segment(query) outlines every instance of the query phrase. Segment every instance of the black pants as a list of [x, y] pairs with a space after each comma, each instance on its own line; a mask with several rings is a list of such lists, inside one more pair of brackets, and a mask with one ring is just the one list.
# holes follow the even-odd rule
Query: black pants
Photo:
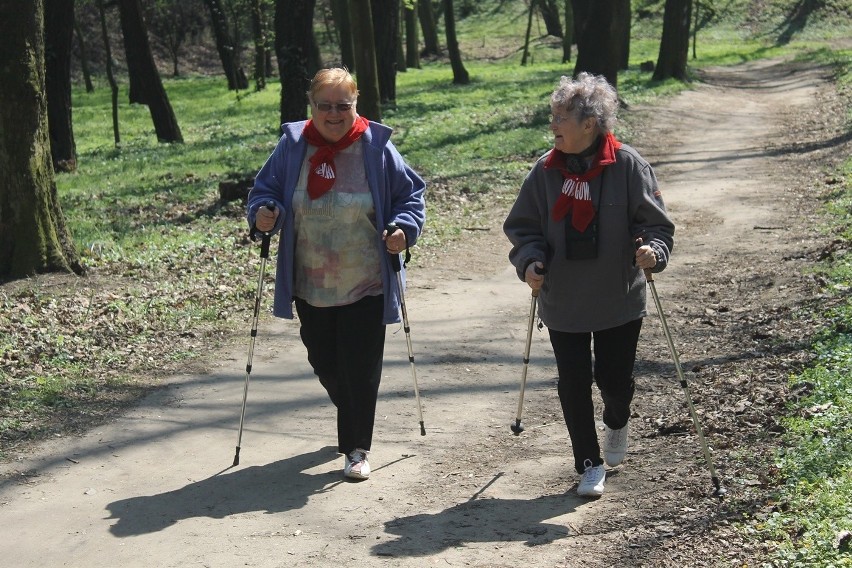
[[338, 451], [346, 455], [357, 448], [370, 451], [378, 392], [381, 378], [385, 332], [383, 321], [383, 295], [366, 297], [352, 304], [341, 306], [320, 308], [312, 306], [296, 297], [295, 304], [301, 322], [300, 333], [302, 340], [308, 351], [308, 360], [337, 410]]
[[[604, 405], [603, 422], [611, 428], [617, 429], [626, 425], [630, 416], [630, 406], [635, 390], [633, 370], [642, 319], [637, 319], [621, 326], [591, 333], [571, 333], [549, 330], [552, 345], [554, 349], [559, 377], [558, 392], [565, 420], [571, 440], [576, 470], [581, 474], [584, 470], [584, 463], [587, 458], [596, 466], [603, 463], [595, 425], [594, 408], [591, 389], [593, 381], [599, 386]], [[591, 345], [594, 336], [594, 369], [592, 365]]]

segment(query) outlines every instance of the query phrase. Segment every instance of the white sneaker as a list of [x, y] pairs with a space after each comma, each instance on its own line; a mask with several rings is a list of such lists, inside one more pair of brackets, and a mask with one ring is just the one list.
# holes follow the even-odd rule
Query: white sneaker
[[597, 466], [593, 466], [591, 460], [586, 459], [584, 463], [585, 469], [577, 488], [577, 495], [584, 497], [599, 497], [603, 494], [606, 475], [604, 464]]
[[628, 443], [628, 423], [620, 429], [612, 429], [604, 425], [605, 434], [604, 441], [604, 459], [606, 464], [611, 467], [621, 464], [626, 454]]
[[358, 448], [345, 457], [344, 475], [349, 478], [356, 479], [367, 479], [370, 474], [370, 467], [367, 458], [367, 451]]

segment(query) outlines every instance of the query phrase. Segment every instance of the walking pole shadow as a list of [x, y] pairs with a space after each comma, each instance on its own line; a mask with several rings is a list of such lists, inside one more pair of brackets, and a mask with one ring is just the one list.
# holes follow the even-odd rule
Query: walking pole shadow
[[339, 478], [338, 467], [321, 474], [305, 474], [301, 472], [338, 458], [336, 447], [328, 446], [318, 450], [260, 466], [253, 466], [226, 473], [229, 468], [208, 478], [165, 493], [128, 498], [110, 503], [106, 508], [111, 513], [108, 519], [118, 519], [109, 529], [115, 537], [124, 537], [151, 533], [163, 530], [179, 521], [197, 517], [224, 518], [231, 515], [253, 511], [280, 512], [303, 507], [311, 495], [319, 492]]
[[561, 493], [527, 500], [521, 499], [478, 498], [487, 485], [466, 501], [434, 514], [427, 513], [398, 518], [384, 523], [387, 534], [399, 535], [398, 539], [377, 544], [372, 549], [372, 554], [379, 556], [427, 556], [472, 542], [499, 542], [522, 541], [528, 546], [537, 546], [579, 534], [569, 523], [565, 525], [543, 522], [548, 519], [574, 512], [577, 506], [588, 501]]

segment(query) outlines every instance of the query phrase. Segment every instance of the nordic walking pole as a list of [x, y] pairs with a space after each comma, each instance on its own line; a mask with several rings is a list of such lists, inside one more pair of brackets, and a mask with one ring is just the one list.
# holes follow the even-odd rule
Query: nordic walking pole
[[[510, 425], [512, 432], [517, 435], [524, 431], [524, 427], [521, 421], [523, 408], [527, 375], [531, 345], [531, 341], [535, 317], [537, 300], [540, 290], [534, 288], [531, 293], [529, 320], [524, 354], [523, 367], [518, 404], [515, 423]], [[540, 268], [536, 265], [533, 269], [539, 274], [544, 274], [545, 270]]]
[[[260, 257], [261, 261], [258, 282], [255, 299], [253, 319], [250, 335], [250, 344], [248, 353], [243, 397], [240, 418], [238, 438], [233, 464], [233, 466], [239, 465], [239, 458], [246, 408], [247, 396], [252, 366], [252, 361], [257, 331], [260, 308], [260, 304], [263, 288], [266, 264], [269, 254], [271, 236], [271, 232], [263, 232], [262, 237]], [[275, 203], [270, 200], [264, 206], [273, 211], [275, 208]], [[250, 238], [254, 241], [256, 241], [258, 231], [254, 228], [250, 234]]]
[[713, 495], [720, 498], [727, 492], [721, 483], [714, 466], [712, 458], [703, 431], [693, 404], [688, 384], [683, 373], [678, 354], [673, 342], [655, 285], [651, 269], [644, 269], [645, 276], [651, 291], [664, 334], [666, 338], [670, 352], [676, 368], [681, 387], [684, 393], [691, 418], [697, 433], [705, 460], [708, 466], [715, 489]]
[[[416, 373], [408, 319], [403, 287], [401, 272], [402, 268], [398, 252], [397, 254], [390, 254], [392, 266], [396, 274], [399, 291], [400, 295], [401, 309], [410, 365], [418, 411], [418, 416], [421, 436], [426, 436], [417, 378]], [[394, 223], [388, 223], [385, 228], [388, 236], [395, 232], [399, 227]]]

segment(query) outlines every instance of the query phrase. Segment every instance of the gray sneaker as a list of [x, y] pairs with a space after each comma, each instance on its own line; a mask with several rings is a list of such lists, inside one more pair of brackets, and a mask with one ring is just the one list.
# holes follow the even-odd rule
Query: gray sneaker
[[612, 429], [605, 425], [604, 428], [605, 432], [604, 441], [604, 459], [606, 464], [611, 467], [621, 464], [626, 454], [628, 443], [628, 423], [623, 428], [617, 429]]
[[585, 469], [577, 488], [577, 494], [582, 497], [599, 497], [603, 495], [606, 473], [604, 465], [593, 466], [591, 460], [586, 459], [584, 463]]

